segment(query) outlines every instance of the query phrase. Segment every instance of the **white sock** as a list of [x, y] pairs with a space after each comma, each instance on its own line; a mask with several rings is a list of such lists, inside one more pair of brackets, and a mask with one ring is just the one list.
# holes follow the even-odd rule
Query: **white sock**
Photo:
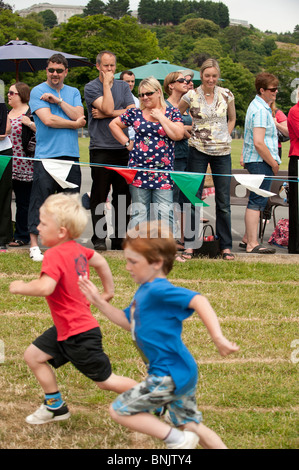
[[170, 444], [183, 442], [184, 438], [183, 432], [175, 428], [171, 428], [170, 432], [164, 440], [165, 443]]

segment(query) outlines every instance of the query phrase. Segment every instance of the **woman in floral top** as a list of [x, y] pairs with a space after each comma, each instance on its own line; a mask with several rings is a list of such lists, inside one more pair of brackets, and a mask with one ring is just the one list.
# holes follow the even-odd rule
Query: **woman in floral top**
[[[188, 171], [192, 172], [205, 173], [209, 163], [212, 171], [215, 190], [216, 214], [216, 233], [220, 240], [220, 248], [223, 259], [230, 260], [235, 258], [231, 252], [232, 244], [230, 198], [230, 186], [231, 180], [230, 176], [225, 176], [231, 174], [231, 136], [236, 120], [234, 97], [230, 91], [217, 85], [220, 75], [220, 69], [216, 60], [208, 59], [202, 64], [200, 73], [202, 83], [197, 89], [189, 91], [180, 101], [179, 109], [183, 114], [188, 107], [193, 120], [193, 125], [189, 142], [189, 160]], [[193, 249], [189, 248], [184, 256], [192, 257]], [[197, 195], [201, 197], [203, 186], [203, 181]], [[191, 223], [194, 231], [194, 210]]]
[[[175, 108], [167, 107], [163, 97], [161, 85], [153, 76], [140, 81], [139, 90], [140, 108], [130, 108], [122, 115], [114, 119], [110, 124], [111, 132], [118, 141], [127, 147], [130, 152], [129, 168], [139, 168], [130, 187], [132, 199], [132, 217], [130, 223], [131, 227], [150, 219], [151, 205], [153, 203], [155, 218], [158, 218], [157, 208], [159, 210], [162, 218], [173, 230], [173, 212], [172, 208], [173, 198], [173, 184], [168, 171], [172, 171], [174, 166], [174, 141], [182, 139], [184, 134], [184, 127], [181, 113]], [[133, 125], [135, 133], [135, 142], [128, 140], [122, 129]], [[150, 169], [153, 171], [143, 171], [143, 169]]]
[[15, 226], [14, 239], [8, 246], [16, 247], [28, 244], [30, 240], [27, 223], [29, 202], [31, 191], [33, 176], [33, 160], [25, 160], [24, 157], [33, 156], [27, 154], [27, 148], [24, 148], [25, 142], [24, 135], [34, 135], [36, 128], [34, 122], [29, 118], [30, 110], [28, 104], [30, 96], [30, 89], [28, 85], [22, 82], [18, 82], [10, 86], [8, 93], [8, 103], [12, 108], [9, 113], [9, 117], [11, 122], [11, 132], [10, 136], [14, 156], [13, 161], [12, 180], [13, 178], [13, 188], [16, 199], [16, 222]]

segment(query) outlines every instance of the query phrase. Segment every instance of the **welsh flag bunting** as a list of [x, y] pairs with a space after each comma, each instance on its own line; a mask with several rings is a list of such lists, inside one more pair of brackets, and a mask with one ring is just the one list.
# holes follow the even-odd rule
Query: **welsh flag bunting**
[[199, 199], [196, 195], [203, 179], [205, 175], [199, 175], [197, 174], [193, 175], [189, 173], [187, 174], [178, 173], [174, 172], [169, 172], [172, 179], [193, 205], [203, 204], [201, 205], [205, 206], [209, 206], [205, 202]]
[[5, 156], [1, 155], [0, 160], [0, 179], [1, 179], [4, 172], [8, 164], [11, 159], [11, 157], [9, 156]]
[[129, 169], [123, 168], [111, 167], [107, 167], [105, 166], [106, 169], [113, 170], [120, 174], [123, 178], [124, 177], [127, 183], [130, 184], [132, 183], [134, 179], [137, 172], [137, 170], [128, 168]]

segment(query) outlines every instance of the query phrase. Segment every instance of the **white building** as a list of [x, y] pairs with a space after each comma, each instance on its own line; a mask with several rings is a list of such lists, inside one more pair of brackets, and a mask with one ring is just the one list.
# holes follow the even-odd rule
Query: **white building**
[[57, 5], [52, 4], [48, 3], [39, 3], [32, 6], [28, 8], [17, 11], [17, 12], [21, 17], [25, 17], [31, 13], [39, 13], [46, 10], [52, 10], [57, 18], [58, 24], [67, 22], [70, 17], [74, 15], [81, 14], [83, 13], [84, 6]]

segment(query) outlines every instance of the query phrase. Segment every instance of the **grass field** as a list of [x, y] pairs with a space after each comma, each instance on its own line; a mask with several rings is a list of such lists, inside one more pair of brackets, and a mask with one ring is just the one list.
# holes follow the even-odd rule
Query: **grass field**
[[[215, 430], [231, 449], [298, 449], [298, 378], [299, 340], [298, 323], [299, 297], [298, 293], [299, 281], [297, 258], [271, 256], [271, 259], [249, 261], [245, 259], [231, 263], [220, 260], [193, 260], [183, 264], [177, 263], [169, 276], [173, 283], [198, 291], [207, 296], [218, 315], [224, 334], [240, 345], [240, 351], [235, 355], [224, 359], [219, 356], [204, 327], [195, 314], [184, 323], [183, 339], [198, 362], [199, 377], [197, 398], [199, 408], [203, 413], [205, 424]], [[40, 264], [31, 262], [27, 252], [15, 250], [7, 254], [0, 254], [1, 333], [0, 338], [4, 354], [0, 369], [0, 449], [158, 449], [163, 447], [159, 441], [124, 429], [111, 420], [107, 411], [109, 404], [115, 397], [114, 393], [101, 391], [69, 364], [57, 371], [59, 386], [73, 416], [65, 422], [36, 426], [27, 425], [23, 419], [41, 404], [43, 397], [41, 389], [23, 361], [23, 352], [33, 339], [52, 324], [48, 307], [44, 299], [11, 295], [8, 291], [9, 283], [16, 279], [30, 280], [39, 276]], [[92, 307], [95, 316], [100, 322], [104, 339], [104, 347], [111, 359], [115, 373], [130, 376], [139, 381], [146, 373], [143, 364], [131, 341], [130, 334], [113, 325]], [[115, 280], [116, 294], [113, 303], [121, 308], [128, 305], [136, 288], [125, 269], [122, 252], [106, 252], [105, 256], [111, 268]], [[99, 285], [93, 271], [91, 278]]]
[[[240, 163], [240, 159], [243, 145], [243, 139], [233, 139], [232, 144], [232, 169], [241, 169]], [[80, 156], [80, 160], [85, 163], [89, 161], [89, 149], [88, 151], [89, 143], [89, 138], [79, 138]], [[280, 166], [280, 170], [288, 170], [288, 158], [289, 142], [282, 143], [282, 162]]]

